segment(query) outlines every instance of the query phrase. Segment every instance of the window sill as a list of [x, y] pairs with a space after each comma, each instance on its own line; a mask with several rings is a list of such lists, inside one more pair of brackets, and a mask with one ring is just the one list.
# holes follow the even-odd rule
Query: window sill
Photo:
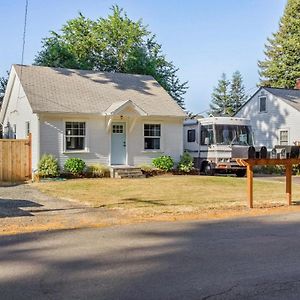
[[161, 150], [143, 150], [142, 153], [165, 153]]
[[62, 152], [64, 153], [62, 154], [81, 154], [90, 153], [90, 151], [88, 150], [66, 150]]

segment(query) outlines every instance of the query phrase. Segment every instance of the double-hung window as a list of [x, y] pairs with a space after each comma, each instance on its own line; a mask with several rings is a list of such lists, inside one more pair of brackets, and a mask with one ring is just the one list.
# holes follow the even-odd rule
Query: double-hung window
[[289, 135], [288, 130], [280, 130], [279, 133], [279, 144], [282, 145], [288, 145], [289, 143]]
[[160, 150], [161, 148], [161, 124], [144, 124], [144, 150]]
[[84, 122], [66, 122], [65, 125], [65, 150], [68, 151], [81, 151], [86, 149], [86, 123]]

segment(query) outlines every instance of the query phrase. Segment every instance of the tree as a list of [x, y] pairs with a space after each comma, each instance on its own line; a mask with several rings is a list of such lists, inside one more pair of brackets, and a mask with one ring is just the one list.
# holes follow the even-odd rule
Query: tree
[[7, 72], [7, 76], [0, 77], [0, 109], [2, 104], [2, 103], [4, 96], [6, 88], [8, 81], [9, 72]]
[[107, 18], [103, 18], [93, 21], [85, 17], [80, 13], [78, 17], [68, 21], [62, 27], [60, 34], [53, 31], [50, 32], [50, 36], [42, 40], [42, 49], [35, 58], [35, 64], [45, 66], [84, 69], [112, 72], [131, 73], [150, 75], [154, 77], [166, 90], [181, 107], [184, 108], [184, 100], [183, 96], [186, 92], [187, 88], [187, 82], [182, 83], [179, 79], [177, 74], [178, 70], [173, 63], [168, 61], [162, 51], [161, 46], [155, 39], [155, 37], [142, 22], [141, 20], [135, 21], [131, 20], [123, 10], [117, 6], [111, 7], [112, 13]]
[[222, 115], [232, 115], [233, 111], [232, 108], [230, 95], [229, 90], [230, 86], [230, 82], [227, 78], [225, 73], [221, 74], [221, 78], [218, 82], [218, 84], [216, 88], [215, 86], [212, 94], [211, 105], [210, 103], [211, 114], [215, 116]]
[[243, 84], [243, 79], [241, 74], [239, 71], [235, 71], [232, 76], [232, 78], [230, 88], [230, 104], [233, 114], [237, 112], [240, 107], [244, 104], [247, 98], [246, 94], [245, 93], [245, 88]]
[[280, 20], [279, 26], [279, 30], [275, 33], [267, 41], [265, 53], [266, 59], [258, 62], [260, 78], [260, 86], [267, 86], [289, 88], [294, 88], [296, 79], [300, 77], [300, 0], [288, 0], [285, 9], [284, 14]]

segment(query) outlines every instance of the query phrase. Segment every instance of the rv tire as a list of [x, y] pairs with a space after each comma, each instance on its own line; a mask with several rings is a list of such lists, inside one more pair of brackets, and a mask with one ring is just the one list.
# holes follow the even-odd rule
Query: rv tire
[[244, 169], [240, 169], [242, 170], [237, 170], [236, 172], [236, 176], [239, 177], [244, 177], [246, 174], [246, 170]]
[[207, 162], [205, 164], [204, 162], [203, 170], [204, 174], [208, 176], [214, 176], [214, 172], [215, 173], [211, 163]]

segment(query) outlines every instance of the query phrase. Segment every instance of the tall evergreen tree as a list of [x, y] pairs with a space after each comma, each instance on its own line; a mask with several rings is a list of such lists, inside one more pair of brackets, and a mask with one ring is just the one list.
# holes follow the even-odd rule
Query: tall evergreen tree
[[232, 115], [233, 111], [231, 105], [231, 100], [229, 91], [230, 87], [230, 82], [227, 78], [225, 73], [221, 74], [221, 78], [218, 82], [218, 83], [217, 87], [214, 87], [211, 100], [210, 109], [211, 109], [210, 113], [215, 116], [224, 115]]
[[268, 38], [267, 43], [265, 46], [265, 53], [266, 59], [258, 62], [260, 78], [260, 86], [267, 86], [289, 88], [294, 88], [296, 79], [300, 77], [300, 0], [288, 0], [285, 9], [284, 14], [280, 20], [279, 26], [279, 30], [273, 34], [271, 38]]
[[234, 113], [236, 113], [240, 107], [244, 104], [247, 98], [246, 94], [245, 93], [245, 88], [243, 83], [243, 79], [241, 74], [239, 71], [235, 71], [232, 76], [232, 78], [230, 88], [230, 105], [233, 112]]
[[6, 88], [8, 81], [9, 72], [7, 72], [7, 76], [0, 77], [0, 109], [3, 101], [3, 100]]
[[166, 90], [181, 107], [184, 108], [184, 95], [187, 89], [187, 82], [181, 82], [178, 77], [177, 72], [178, 70], [173, 63], [167, 60], [161, 49], [161, 45], [155, 40], [155, 37], [140, 20], [136, 21], [131, 20], [124, 11], [117, 6], [113, 6], [111, 15], [106, 18], [100, 18], [94, 22], [81, 14], [76, 18], [68, 21], [62, 28], [60, 34], [52, 31], [49, 37], [44, 39], [42, 49], [35, 58], [35, 64], [54, 67], [62, 67], [80, 69], [86, 69], [112, 72], [133, 73], [148, 75], [152, 75]]

